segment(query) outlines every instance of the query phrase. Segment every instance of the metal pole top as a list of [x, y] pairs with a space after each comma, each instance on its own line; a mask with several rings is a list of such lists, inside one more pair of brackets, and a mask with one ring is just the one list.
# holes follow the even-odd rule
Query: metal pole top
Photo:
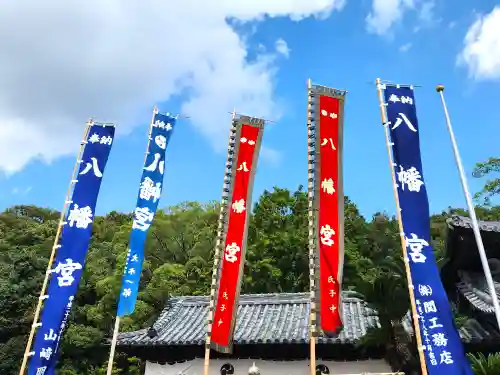
[[439, 92], [443, 92], [444, 90], [444, 86], [442, 85], [438, 85], [436, 86], [436, 90], [439, 94]]

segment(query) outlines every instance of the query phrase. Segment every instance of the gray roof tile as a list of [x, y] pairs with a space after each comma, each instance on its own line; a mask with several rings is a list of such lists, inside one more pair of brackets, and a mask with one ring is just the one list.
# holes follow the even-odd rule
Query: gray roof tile
[[[450, 228], [459, 227], [463, 228], [472, 229], [472, 223], [470, 218], [468, 217], [457, 215], [453, 215], [452, 217], [446, 220], [446, 222]], [[481, 231], [490, 232], [500, 232], [500, 221], [483, 221], [479, 220], [478, 223]]]
[[[237, 323], [234, 338], [235, 344], [251, 344], [266, 343], [270, 344], [291, 343], [308, 343], [309, 294], [305, 293], [284, 293], [280, 294], [259, 294], [241, 295], [238, 311]], [[165, 346], [204, 345], [206, 335], [208, 296], [184, 296], [172, 298], [169, 303], [153, 326], [157, 332], [157, 337], [149, 338], [146, 329], [130, 332], [119, 333], [118, 346]], [[354, 344], [364, 335], [370, 327], [381, 326], [374, 310], [369, 308], [364, 301], [354, 297], [350, 297], [347, 292], [343, 292], [343, 316], [344, 328], [338, 337], [330, 338], [322, 336], [318, 337], [318, 343], [345, 344]], [[473, 343], [492, 340], [500, 342], [500, 335], [495, 328], [480, 324], [476, 319], [469, 319], [464, 326], [459, 329], [460, 335], [465, 343]], [[413, 331], [409, 313], [403, 321], [404, 328], [409, 332]]]
[[[241, 295], [238, 309], [237, 322], [234, 338], [236, 344], [275, 343], [308, 343], [309, 294], [305, 293], [284, 293], [282, 294], [260, 294]], [[201, 345], [205, 342], [208, 304], [208, 297], [204, 296], [173, 297], [170, 301], [170, 307], [165, 309], [153, 326], [158, 333], [156, 337], [149, 339], [146, 329], [128, 333], [120, 333], [117, 345]], [[345, 294], [343, 301], [343, 313], [344, 329], [337, 338], [318, 337], [318, 343], [339, 343], [343, 344], [354, 343], [365, 334], [368, 328], [374, 326], [379, 326], [378, 318], [372, 309], [368, 308], [364, 302], [358, 298], [350, 297]]]
[[459, 332], [463, 342], [472, 344], [477, 343], [484, 343], [490, 341], [494, 342], [496, 345], [500, 340], [500, 334], [496, 328], [492, 324], [489, 328], [486, 324], [480, 324], [477, 320], [472, 318], [467, 321], [459, 330]]
[[[460, 281], [455, 285], [459, 291], [471, 304], [476, 309], [486, 313], [493, 313], [494, 310], [489, 290], [485, 277], [483, 273], [470, 272], [462, 271], [458, 271], [458, 274]], [[500, 283], [494, 280], [496, 294], [500, 299]]]

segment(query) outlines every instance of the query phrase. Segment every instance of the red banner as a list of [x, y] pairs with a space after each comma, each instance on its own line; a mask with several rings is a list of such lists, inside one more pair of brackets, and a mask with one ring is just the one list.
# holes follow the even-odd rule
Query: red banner
[[319, 257], [319, 307], [318, 321], [319, 327], [328, 335], [338, 334], [342, 328], [341, 309], [341, 289], [343, 262], [343, 207], [344, 201], [342, 183], [342, 130], [343, 100], [336, 97], [318, 95], [316, 106], [317, 119], [316, 138], [317, 161], [316, 165], [316, 198], [318, 211], [317, 216], [317, 221]]
[[[253, 119], [258, 125], [241, 123], [241, 128], [236, 134], [237, 140], [235, 149], [236, 157], [236, 163], [233, 167], [230, 204], [228, 208], [229, 213], [224, 251], [222, 257], [217, 297], [212, 325], [211, 340], [212, 346], [215, 350], [226, 353], [231, 352], [232, 348], [232, 340], [235, 326], [245, 254], [248, 223], [251, 206], [251, 198], [253, 186], [253, 179], [256, 169], [263, 127], [263, 120]], [[249, 119], [245, 117], [241, 121]]]

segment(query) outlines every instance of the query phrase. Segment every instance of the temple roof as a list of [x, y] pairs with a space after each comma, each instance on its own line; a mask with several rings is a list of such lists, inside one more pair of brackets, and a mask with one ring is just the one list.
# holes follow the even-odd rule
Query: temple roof
[[[493, 313], [493, 307], [474, 235], [472, 229], [472, 223], [471, 218], [455, 215], [447, 220], [448, 229], [446, 256], [449, 260], [442, 270], [442, 279], [450, 293], [453, 287], [470, 305], [474, 311], [488, 314]], [[500, 297], [500, 235], [500, 221], [478, 221], [479, 226], [488, 261], [495, 283], [496, 294]]]
[[[482, 268], [477, 246], [473, 232], [471, 219], [463, 216], [454, 215], [446, 221], [448, 228], [446, 243], [446, 256], [448, 260], [445, 273], [441, 275], [445, 281], [452, 278], [456, 280], [456, 276], [452, 276], [459, 270], [464, 270], [474, 272], [481, 272]], [[478, 221], [480, 231], [487, 257], [490, 259], [500, 259], [500, 222], [494, 221]]]
[[[459, 228], [472, 229], [472, 220], [468, 217], [458, 215], [454, 215], [445, 221], [450, 229]], [[486, 232], [500, 232], [500, 221], [483, 221], [479, 220], [478, 222], [480, 230]]]
[[[235, 344], [251, 344], [266, 343], [270, 344], [293, 343], [308, 343], [309, 293], [283, 293], [281, 294], [257, 294], [241, 295], [239, 304], [235, 334]], [[170, 298], [170, 307], [165, 308], [153, 327], [157, 332], [157, 337], [149, 338], [146, 329], [134, 332], [120, 334], [118, 341], [119, 345], [203, 345], [206, 337], [208, 306], [209, 301], [208, 296], [186, 296]], [[318, 343], [332, 343], [341, 344], [354, 343], [365, 334], [368, 328], [379, 324], [378, 318], [372, 309], [368, 308], [362, 300], [353, 297], [349, 297], [344, 292], [342, 317], [345, 327], [337, 338], [318, 337]]]
[[[456, 284], [457, 288], [461, 294], [475, 309], [485, 313], [493, 313], [494, 310], [489, 290], [484, 273], [478, 272], [471, 272], [459, 271], [458, 273], [460, 281]], [[500, 266], [500, 262], [496, 260], [493, 263], [490, 259], [490, 269], [493, 275], [496, 294], [500, 299], [500, 283], [498, 280], [498, 267]]]
[[[279, 344], [308, 343], [309, 294], [305, 293], [283, 293], [279, 294], [257, 294], [241, 295], [238, 311], [236, 329], [234, 337], [236, 345], [253, 344]], [[206, 336], [208, 305], [209, 301], [208, 296], [184, 296], [171, 298], [169, 303], [153, 326], [157, 333], [156, 337], [150, 338], [147, 329], [131, 332], [120, 333], [118, 340], [118, 346], [165, 346], [204, 345]], [[374, 310], [370, 309], [363, 300], [350, 296], [347, 292], [343, 292], [343, 307], [342, 316], [345, 327], [338, 337], [332, 338], [321, 336], [317, 339], [319, 344], [354, 344], [364, 335], [370, 327], [379, 326], [379, 320]], [[460, 330], [460, 335], [465, 343], [474, 343], [492, 340], [499, 342], [500, 334], [494, 329], [484, 327], [474, 319], [470, 319]], [[403, 322], [406, 330], [411, 331], [411, 323], [409, 319]]]

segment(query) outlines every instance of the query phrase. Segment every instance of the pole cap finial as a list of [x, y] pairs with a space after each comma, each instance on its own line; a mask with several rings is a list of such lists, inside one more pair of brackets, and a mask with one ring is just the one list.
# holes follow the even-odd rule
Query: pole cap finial
[[436, 91], [439, 92], [445, 91], [444, 90], [444, 86], [442, 85], [437, 85], [436, 87]]

